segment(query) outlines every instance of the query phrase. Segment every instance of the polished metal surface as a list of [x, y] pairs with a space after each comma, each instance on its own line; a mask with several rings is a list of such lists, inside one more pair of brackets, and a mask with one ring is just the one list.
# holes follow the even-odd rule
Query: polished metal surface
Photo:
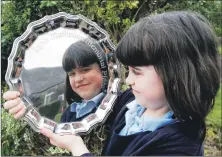
[[[116, 100], [122, 82], [121, 69], [120, 63], [113, 57], [107, 57], [112, 55], [115, 50], [115, 46], [111, 41], [106, 31], [101, 28], [94, 22], [81, 15], [72, 15], [62, 12], [45, 17], [29, 24], [26, 31], [14, 41], [12, 50], [8, 60], [8, 66], [5, 78], [11, 90], [16, 90], [20, 92], [23, 101], [27, 107], [27, 110], [24, 118], [37, 133], [42, 126], [50, 129], [59, 134], [72, 134], [77, 133], [82, 134], [86, 134], [90, 132], [92, 128], [103, 123], [109, 115]], [[60, 123], [61, 116], [69, 104], [65, 101], [65, 85], [66, 73], [62, 67], [62, 58], [65, 51], [71, 44], [90, 37], [99, 42], [105, 54], [96, 53], [97, 57], [105, 56], [105, 60], [100, 60], [100, 66], [102, 67], [106, 65], [108, 69], [108, 73], [102, 70], [103, 80], [103, 88], [106, 87], [105, 91], [106, 95], [96, 110], [80, 121], [65, 123]], [[89, 41], [88, 45], [94, 50], [93, 46]]]

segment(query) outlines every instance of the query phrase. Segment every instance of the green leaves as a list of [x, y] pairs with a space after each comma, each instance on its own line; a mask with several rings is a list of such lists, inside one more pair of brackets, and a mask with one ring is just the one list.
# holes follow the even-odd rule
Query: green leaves
[[57, 1], [41, 1], [41, 3], [40, 8], [47, 7], [53, 7], [57, 5]]
[[158, 8], [157, 11], [159, 13], [167, 11], [185, 10], [189, 10], [201, 13], [203, 15], [210, 21], [214, 27], [215, 31], [216, 32], [218, 36], [222, 36], [221, 19], [221, 1], [217, 0], [207, 0], [209, 1], [203, 0], [194, 0], [196, 1], [190, 0], [185, 0], [187, 1], [181, 0], [173, 0], [169, 2], [168, 2], [166, 6], [162, 8]]
[[[21, 128], [24, 128], [25, 124], [23, 123], [19, 123], [19, 122], [14, 120], [12, 116], [7, 113], [3, 108], [1, 111], [1, 119], [2, 123], [1, 130], [2, 150], [2, 154], [0, 155], [5, 155], [7, 156], [12, 155], [16, 155], [16, 149], [19, 147], [20, 143], [20, 137], [18, 137], [19, 134], [21, 130]], [[17, 153], [19, 153], [18, 151]]]
[[1, 111], [1, 142], [2, 140], [1, 147], [1, 155], [4, 156], [25, 156], [29, 155], [33, 156], [40, 155], [46, 156], [55, 155], [61, 156], [62, 155], [70, 155], [70, 152], [57, 148], [53, 148], [48, 139], [44, 136], [38, 133], [37, 133], [28, 126], [26, 122], [20, 120], [16, 120], [10, 115], [9, 115], [7, 111], [2, 108]]
[[125, 13], [126, 10], [133, 9], [137, 9], [138, 7], [139, 1], [110, 1], [102, 2], [100, 5], [98, 0], [93, 2], [95, 3], [89, 3], [89, 1], [84, 1], [84, 5], [86, 9], [86, 11], [85, 16], [86, 16], [92, 20], [93, 20], [102, 27], [104, 26], [104, 28], [109, 34], [114, 43], [117, 43], [118, 41], [123, 35], [128, 28], [135, 22], [134, 17], [133, 15]]
[[[118, 42], [131, 25], [133, 25], [139, 17], [143, 16], [148, 13], [151, 14], [155, 14], [175, 10], [191, 10], [199, 12], [207, 17], [212, 23], [218, 36], [222, 36], [221, 19], [221, 1], [217, 0], [170, 0], [127, 0], [121, 1], [99, 0], [67, 1], [53, 0], [55, 1], [47, 0], [42, 1], [30, 0], [20, 0], [18, 1], [9, 1], [2, 3], [2, 24], [1, 28], [2, 38], [1, 37], [2, 58], [7, 58], [10, 53], [14, 39], [22, 34], [26, 29], [29, 23], [48, 15], [54, 14], [58, 12], [66, 12], [72, 14], [82, 14], [95, 22], [100, 26], [106, 30], [115, 44]], [[1, 128], [2, 142], [1, 149], [2, 155], [59, 155], [69, 154], [66, 150], [62, 150], [51, 146], [51, 145], [47, 139], [39, 134], [34, 132], [27, 124], [22, 121], [17, 121], [2, 108], [2, 124]], [[207, 122], [213, 126], [217, 126], [222, 123], [217, 119], [221, 119], [221, 101], [219, 101], [219, 97], [217, 97], [215, 108], [207, 118]], [[91, 135], [89, 146], [93, 147], [94, 152], [97, 153], [102, 150], [98, 143], [96, 137]], [[123, 84], [122, 89], [126, 89], [129, 87]], [[7, 87], [2, 85], [4, 89], [2, 92], [6, 91]], [[211, 137], [211, 131], [207, 134]], [[104, 135], [105, 140], [105, 133], [101, 133], [100, 135]], [[0, 103], [4, 103], [2, 99]], [[221, 45], [220, 47], [220, 54], [221, 52]]]

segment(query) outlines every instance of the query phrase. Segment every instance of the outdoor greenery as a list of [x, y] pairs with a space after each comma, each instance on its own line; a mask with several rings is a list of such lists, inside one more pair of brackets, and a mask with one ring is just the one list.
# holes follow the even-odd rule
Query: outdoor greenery
[[[128, 28], [140, 18], [146, 15], [155, 14], [175, 10], [192, 10], [201, 13], [211, 21], [215, 31], [221, 42], [222, 31], [221, 24], [221, 1], [205, 0], [130, 0], [115, 1], [105, 0], [97, 0], [91, 1], [87, 0], [79, 1], [63, 1], [19, 0], [13, 1], [1, 1], [2, 5], [1, 27], [1, 59], [2, 67], [1, 94], [8, 90], [4, 78], [7, 67], [7, 59], [12, 49], [13, 41], [23, 33], [26, 29], [28, 24], [45, 16], [61, 12], [66, 12], [72, 14], [81, 14], [96, 22], [101, 27], [105, 29], [109, 33], [112, 40], [116, 45]], [[18, 155], [22, 156], [33, 155], [72, 155], [66, 150], [60, 149], [51, 145], [48, 139], [40, 134], [35, 132], [23, 121], [17, 121], [2, 108], [1, 109], [1, 155]], [[205, 141], [205, 155], [222, 155], [221, 134], [221, 86], [216, 99], [214, 108], [207, 118], [207, 137]], [[107, 127], [97, 127], [90, 135], [84, 136], [84, 140], [91, 151], [98, 155], [101, 153], [101, 149], [107, 134]], [[219, 51], [221, 55], [221, 46], [219, 46]], [[5, 101], [1, 99], [1, 105]], [[128, 88], [125, 85], [124, 88]]]

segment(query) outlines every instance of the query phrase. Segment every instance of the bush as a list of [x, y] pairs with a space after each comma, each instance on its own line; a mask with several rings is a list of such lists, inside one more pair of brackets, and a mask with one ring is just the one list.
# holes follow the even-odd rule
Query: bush
[[[1, 149], [2, 147], [1, 155], [4, 156], [35, 156], [39, 155], [48, 156], [64, 156], [71, 155], [71, 153], [67, 150], [56, 147], [51, 145], [47, 137], [44, 136], [32, 130], [26, 122], [22, 121], [15, 120], [12, 116], [7, 113], [5, 109], [2, 108], [1, 117], [2, 124], [1, 131], [2, 135], [1, 140], [2, 140]], [[101, 155], [102, 150], [106, 137], [107, 139], [108, 130], [108, 126], [101, 126], [96, 128], [88, 135], [83, 136], [83, 139], [89, 150], [96, 155]]]
[[[56, 155], [70, 155], [70, 153], [66, 150], [65, 150], [52, 146], [49, 141], [46, 137], [32, 130], [26, 122], [22, 120], [15, 120], [13, 116], [8, 113], [2, 106], [1, 109], [1, 155], [4, 156], [26, 156], [31, 155], [29, 156], [43, 155], [47, 156]], [[1, 96], [9, 88], [3, 82], [3, 87], [1, 92]], [[1, 103], [4, 103], [3, 99], [1, 99]]]
[[207, 121], [207, 130], [205, 142], [205, 155], [208, 156], [222, 156], [222, 151], [221, 153], [222, 148], [221, 141], [221, 117], [222, 119], [221, 110], [221, 93], [222, 87], [220, 84], [220, 88], [218, 93], [217, 94], [215, 101], [215, 105], [213, 109], [209, 115], [208, 114]]

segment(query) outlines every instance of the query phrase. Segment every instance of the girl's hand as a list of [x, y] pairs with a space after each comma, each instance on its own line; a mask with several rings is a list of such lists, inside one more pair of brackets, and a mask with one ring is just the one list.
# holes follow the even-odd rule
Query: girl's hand
[[72, 152], [73, 156], [81, 156], [82, 154], [89, 153], [89, 151], [85, 145], [81, 137], [80, 136], [72, 135], [64, 135], [62, 136], [58, 134], [53, 133], [51, 130], [45, 128], [41, 128], [40, 131], [43, 135], [47, 136], [50, 140], [50, 142], [51, 144], [56, 146], [62, 148], [66, 149]]
[[26, 107], [19, 96], [20, 96], [20, 93], [16, 91], [8, 91], [4, 93], [3, 96], [4, 99], [7, 100], [3, 105], [6, 110], [9, 110], [9, 113], [13, 115], [15, 119], [17, 119], [21, 118], [24, 114], [26, 110]]

